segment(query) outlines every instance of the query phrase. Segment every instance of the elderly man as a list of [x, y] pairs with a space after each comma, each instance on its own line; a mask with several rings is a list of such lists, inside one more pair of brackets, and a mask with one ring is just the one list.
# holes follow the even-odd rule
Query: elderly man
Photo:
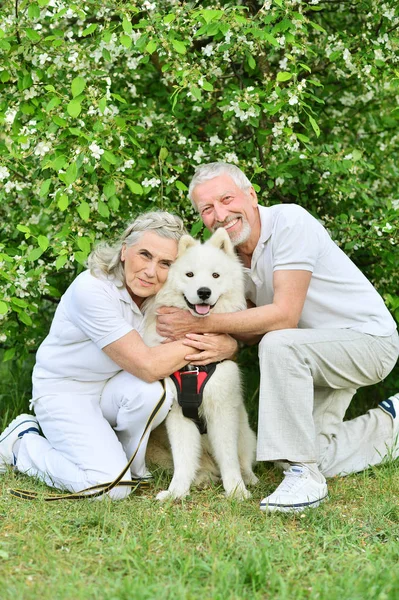
[[388, 455], [396, 458], [399, 454], [399, 394], [394, 395], [360, 417], [344, 422], [344, 415], [357, 388], [374, 384], [385, 378], [395, 365], [399, 349], [396, 326], [381, 297], [362, 273], [331, 239], [321, 223], [298, 205], [259, 206], [254, 188], [243, 172], [232, 164], [212, 163], [198, 167], [190, 186], [189, 194], [205, 225], [211, 231], [223, 226], [232, 240], [247, 272], [247, 297], [254, 306], [240, 313], [211, 315], [205, 319], [192, 317], [187, 311], [176, 312], [165, 308], [159, 318], [158, 331], [166, 337], [180, 337], [189, 332], [205, 333], [224, 332], [249, 343], [259, 341], [259, 359], [261, 376], [257, 460], [285, 462], [285, 477], [275, 491], [261, 502], [261, 510], [289, 512], [317, 506], [327, 497], [326, 477], [357, 472], [379, 463]]

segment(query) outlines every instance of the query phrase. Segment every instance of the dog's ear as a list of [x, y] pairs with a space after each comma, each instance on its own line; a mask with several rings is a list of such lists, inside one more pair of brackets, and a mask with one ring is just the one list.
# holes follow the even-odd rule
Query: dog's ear
[[183, 235], [180, 239], [178, 245], [178, 257], [179, 257], [187, 251], [187, 249], [195, 245], [199, 244], [199, 242], [189, 235]]
[[220, 249], [224, 252], [229, 255], [235, 255], [234, 248], [229, 236], [225, 229], [221, 227], [216, 230], [216, 231], [207, 242], [208, 243]]

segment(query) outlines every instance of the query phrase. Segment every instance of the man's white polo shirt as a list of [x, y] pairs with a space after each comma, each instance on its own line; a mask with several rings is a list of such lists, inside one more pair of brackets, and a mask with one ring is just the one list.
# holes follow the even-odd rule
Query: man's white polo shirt
[[261, 235], [252, 257], [251, 269], [247, 269], [247, 297], [258, 306], [272, 303], [274, 294], [273, 281], [273, 272], [279, 270], [305, 270], [313, 273], [299, 324], [299, 328], [318, 328], [328, 329], [347, 328], [378, 336], [389, 336], [395, 331], [396, 325], [381, 297], [372, 285], [357, 267], [331, 239], [327, 231], [313, 216], [300, 206], [293, 204], [268, 207], [259, 206], [261, 225]]
[[125, 287], [118, 287], [114, 278], [94, 277], [89, 271], [85, 271], [76, 278], [62, 297], [57, 309], [48, 335], [39, 348], [33, 374], [34, 398], [43, 393], [47, 394], [60, 390], [60, 379], [78, 382], [104, 382], [122, 369], [102, 351], [105, 346], [117, 340], [133, 330], [141, 331], [143, 320], [142, 314]]

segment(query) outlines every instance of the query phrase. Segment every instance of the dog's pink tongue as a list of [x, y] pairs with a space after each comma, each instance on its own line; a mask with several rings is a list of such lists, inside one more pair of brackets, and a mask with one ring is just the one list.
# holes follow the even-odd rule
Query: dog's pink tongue
[[195, 307], [196, 312], [201, 315], [207, 315], [210, 310], [210, 306], [206, 304], [196, 304]]

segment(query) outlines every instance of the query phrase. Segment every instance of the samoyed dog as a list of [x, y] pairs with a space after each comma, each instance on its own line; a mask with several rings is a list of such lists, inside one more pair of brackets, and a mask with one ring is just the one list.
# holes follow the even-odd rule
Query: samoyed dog
[[[248, 418], [243, 401], [239, 369], [236, 363], [228, 359], [216, 364], [216, 369], [204, 386], [202, 403], [199, 408], [199, 415], [206, 423], [207, 433], [202, 435], [194, 421], [184, 416], [177, 399], [176, 385], [169, 379], [165, 380], [174, 392], [175, 400], [166, 419], [166, 428], [173, 458], [174, 474], [168, 489], [159, 493], [156, 499], [183, 498], [188, 494], [193, 483], [204, 482], [204, 471], [208, 470], [210, 478], [214, 480], [215, 471], [210, 468], [209, 453], [219, 469], [226, 495], [240, 499], [249, 498], [250, 494], [245, 485], [254, 485], [258, 481], [252, 470], [255, 457], [256, 438], [248, 423]], [[147, 305], [143, 340], [151, 347], [164, 341], [156, 332], [156, 310], [163, 305], [189, 310], [193, 315], [205, 318], [212, 313], [234, 312], [246, 308], [242, 267], [235, 253], [227, 232], [221, 227], [203, 244], [186, 234], [179, 242], [177, 259], [170, 268], [166, 283], [153, 300]]]

